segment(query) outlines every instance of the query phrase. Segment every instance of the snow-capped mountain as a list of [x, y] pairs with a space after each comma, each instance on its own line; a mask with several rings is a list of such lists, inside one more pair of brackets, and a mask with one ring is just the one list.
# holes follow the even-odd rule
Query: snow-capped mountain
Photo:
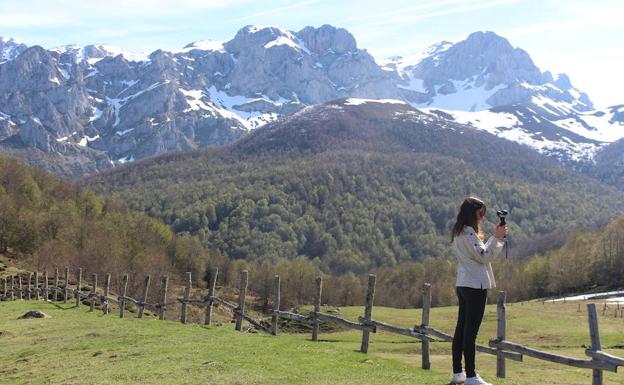
[[624, 128], [620, 119], [613, 116], [618, 112], [613, 107], [605, 109], [595, 109], [588, 96], [573, 86], [568, 76], [560, 74], [555, 78], [549, 71], [541, 72], [524, 50], [514, 47], [505, 39], [491, 32], [475, 32], [466, 39], [455, 44], [445, 41], [432, 46], [422, 54], [405, 57], [391, 57], [382, 64], [385, 70], [396, 74], [401, 80], [397, 86], [403, 91], [403, 99], [408, 101], [414, 106], [442, 114], [448, 118], [495, 134], [501, 137], [528, 145], [543, 153], [554, 156], [564, 161], [589, 161], [606, 144], [624, 137]]
[[246, 26], [227, 42], [203, 41], [193, 42], [174, 52], [158, 50], [148, 54], [133, 54], [108, 45], [64, 46], [46, 50], [37, 46], [27, 47], [5, 38], [0, 38], [0, 150], [65, 175], [75, 176], [169, 151], [225, 144], [246, 135], [249, 131], [308, 106], [343, 98], [396, 99], [458, 123], [469, 124], [507, 139], [523, 143], [564, 161], [583, 162], [591, 159], [605, 144], [623, 137], [621, 106], [602, 111], [595, 110], [588, 96], [574, 87], [567, 76], [540, 72], [527, 53], [492, 32], [477, 32], [458, 43], [441, 42], [419, 56], [390, 58], [380, 66], [366, 50], [358, 48], [354, 37], [346, 30], [325, 25], [319, 28], [307, 27], [297, 32], [271, 27]]

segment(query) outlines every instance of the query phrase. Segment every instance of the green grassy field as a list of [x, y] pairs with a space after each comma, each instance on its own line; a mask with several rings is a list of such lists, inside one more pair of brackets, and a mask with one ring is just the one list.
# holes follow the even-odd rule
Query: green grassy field
[[[372, 334], [368, 356], [358, 352], [361, 334], [355, 331], [321, 334], [321, 342], [312, 342], [309, 335], [282, 334], [276, 338], [265, 334], [235, 332], [231, 323], [220, 326], [183, 325], [177, 322], [127, 318], [121, 320], [115, 313], [103, 317], [102, 312], [89, 313], [85, 305], [79, 310], [72, 305], [18, 301], [0, 303], [0, 384], [349, 384], [448, 384], [450, 368], [450, 342], [432, 342], [432, 370], [420, 370], [420, 343], [409, 338], [382, 333]], [[553, 304], [530, 303], [508, 305], [508, 339], [529, 346], [584, 359], [584, 348], [589, 342], [586, 314], [577, 312], [577, 303]], [[495, 379], [495, 357], [477, 352], [477, 367], [481, 375], [495, 384], [533, 385], [538, 384], [591, 384], [591, 371], [552, 364], [526, 357], [524, 363], [508, 362], [506, 380]], [[624, 357], [624, 319], [608, 317], [599, 317], [602, 344], [606, 351]], [[408, 326], [419, 323], [420, 311], [374, 307], [373, 316], [377, 320]], [[456, 307], [432, 308], [431, 325], [449, 333], [453, 330]], [[488, 305], [479, 340], [484, 345], [495, 333], [495, 306]], [[31, 309], [41, 309], [53, 318], [18, 320], [18, 316]], [[341, 308], [341, 315], [355, 320], [364, 310], [360, 307]], [[605, 373], [605, 384], [624, 384], [624, 374]]]

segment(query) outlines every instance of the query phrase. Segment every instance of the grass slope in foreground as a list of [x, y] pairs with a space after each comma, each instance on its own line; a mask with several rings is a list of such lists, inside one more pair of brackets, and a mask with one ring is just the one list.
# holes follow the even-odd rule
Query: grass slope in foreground
[[[88, 313], [86, 306], [79, 310], [70, 305], [58, 305], [40, 302], [2, 302], [0, 308], [0, 384], [310, 384], [447, 384], [450, 364], [450, 343], [440, 342], [432, 343], [432, 371], [420, 370], [420, 344], [409, 338], [379, 333], [372, 335], [369, 355], [358, 353], [361, 333], [355, 331], [321, 335], [322, 342], [309, 342], [309, 335], [281, 335], [277, 337], [235, 332], [232, 325], [208, 327], [145, 319], [119, 319], [115, 313], [105, 317], [100, 312]], [[577, 304], [514, 304], [508, 307], [508, 333], [510, 340], [537, 348], [583, 358], [583, 345], [588, 343], [586, 314], [577, 312]], [[495, 357], [478, 353], [477, 360], [480, 373], [497, 384], [530, 385], [540, 384], [581, 385], [591, 384], [591, 371], [552, 364], [528, 358], [522, 364], [508, 361], [507, 380], [495, 379]], [[624, 320], [600, 316], [601, 337], [606, 351], [622, 356], [624, 345]], [[402, 310], [378, 307], [373, 310], [373, 318], [401, 325], [410, 325], [420, 320], [420, 310]], [[445, 331], [452, 330], [456, 307], [432, 309], [431, 324]], [[495, 306], [488, 305], [480, 337], [481, 344], [495, 333]], [[39, 309], [51, 315], [51, 319], [17, 320], [18, 316], [29, 309]], [[623, 374], [605, 373], [605, 384], [621, 384], [624, 380]], [[363, 312], [361, 307], [342, 309], [342, 315], [354, 319]]]

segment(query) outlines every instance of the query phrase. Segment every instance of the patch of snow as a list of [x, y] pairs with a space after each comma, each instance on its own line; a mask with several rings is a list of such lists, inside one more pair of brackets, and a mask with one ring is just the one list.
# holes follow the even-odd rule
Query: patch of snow
[[[562, 135], [562, 141], [557, 141], [549, 140], [536, 133], [531, 132], [523, 127], [522, 121], [514, 114], [502, 112], [495, 112], [488, 110], [473, 112], [461, 111], [443, 110], [443, 112], [450, 114], [454, 119], [458, 123], [470, 125], [476, 129], [487, 132], [502, 138], [521, 144], [528, 146], [543, 154], [558, 153], [565, 153], [573, 160], [577, 161], [590, 160], [601, 146], [593, 143], [577, 143]], [[432, 110], [440, 110], [435, 108], [431, 108], [422, 110], [424, 111], [433, 114]]]
[[86, 79], [95, 75], [99, 73], [98, 69], [96, 67], [92, 67], [90, 72], [83, 78]]
[[[624, 295], [624, 289], [619, 291], [611, 291], [607, 292], [595, 293], [583, 294], [574, 296], [557, 298], [552, 300], [556, 302], [565, 300], [568, 301], [591, 300], [596, 298], [611, 297]], [[610, 298], [607, 300], [620, 300], [617, 302], [624, 301], [624, 297], [617, 298]]]
[[131, 129], [127, 129], [122, 131], [118, 131], [114, 134], [119, 136], [120, 136], [120, 137], [125, 135], [134, 130], [134, 128], [129, 128]]
[[70, 79], [70, 77], [69, 73], [65, 70], [59, 67], [57, 67], [58, 70], [62, 77], [66, 80]]
[[556, 115], [563, 116], [576, 112], [572, 104], [565, 102], [560, 101], [556, 101], [545, 96], [540, 94], [531, 97], [531, 102], [539, 106], [547, 111]]
[[88, 142], [91, 142], [101, 137], [98, 135], [97, 135], [93, 137], [85, 136], [82, 138], [81, 139], [77, 144], [82, 147], [86, 147]]
[[398, 85], [398, 88], [414, 91], [422, 93], [427, 93], [427, 89], [424, 87], [424, 83], [422, 79], [414, 78], [410, 77], [409, 80], [409, 84], [406, 86], [402, 85]]
[[92, 107], [93, 112], [93, 116], [89, 118], [89, 122], [92, 122], [98, 119], [102, 116], [103, 111], [100, 110], [96, 107]]
[[41, 126], [42, 126], [42, 124], [41, 120], [37, 117], [32, 117], [32, 120], [37, 124]]
[[403, 101], [394, 99], [369, 99], [353, 98], [349, 98], [345, 101], [344, 105], [360, 105], [368, 103], [372, 103], [393, 104], [407, 104]]
[[138, 80], [129, 80], [131, 81], [125, 80], [123, 80], [119, 82], [122, 83], [120, 84], [127, 86], [125, 87], [129, 88], [138, 83]]
[[49, 81], [58, 85], [60, 85], [60, 82], [58, 78], [57, 77], [53, 77], [53, 78], [48, 79]]
[[134, 157], [132, 155], [128, 155], [128, 156], [121, 158], [117, 160], [119, 163], [124, 164], [129, 162], [133, 162], [134, 161]]
[[414, 107], [435, 107], [446, 110], [475, 111], [487, 110], [492, 107], [487, 101], [490, 97], [500, 90], [506, 87], [504, 84], [500, 84], [488, 90], [485, 84], [480, 87], [475, 87], [471, 79], [461, 81], [455, 80], [451, 80], [457, 92], [445, 95], [439, 94], [433, 97], [431, 101]]
[[179, 89], [187, 98], [187, 104], [191, 107], [183, 112], [187, 112], [190, 110], [212, 110], [214, 109], [203, 102], [202, 99], [206, 96], [202, 90], [186, 90], [181, 88]]
[[193, 42], [180, 50], [173, 53], [186, 53], [195, 50], [213, 51], [225, 53], [226, 51], [223, 45], [223, 42], [220, 42], [212, 40], [203, 40], [199, 41]]
[[310, 55], [310, 52], [305, 46], [303, 42], [289, 32], [285, 32], [288, 34], [285, 36], [279, 36], [274, 40], [265, 44], [264, 48], [268, 49], [275, 46], [286, 45], [288, 46], [304, 52]]

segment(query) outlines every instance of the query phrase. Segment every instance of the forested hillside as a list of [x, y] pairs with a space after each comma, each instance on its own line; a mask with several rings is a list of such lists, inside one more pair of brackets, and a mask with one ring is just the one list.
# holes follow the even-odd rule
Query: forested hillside
[[478, 194], [490, 205], [486, 230], [496, 221], [494, 208], [509, 208], [512, 258], [560, 246], [573, 227], [585, 228], [605, 222], [622, 208], [623, 193], [569, 170], [523, 146], [418, 111], [403, 104], [364, 103], [356, 105], [341, 101], [307, 109], [291, 117], [259, 129], [231, 146], [182, 154], [171, 154], [104, 173], [87, 181], [97, 191], [110, 194], [127, 202], [132, 207], [171, 224], [176, 233], [196, 234], [206, 243], [231, 259], [264, 260], [302, 256], [315, 262], [325, 272], [342, 273], [351, 272], [362, 273], [379, 266], [391, 266], [428, 257], [449, 256], [448, 232], [463, 196]]
[[[114, 283], [124, 273], [129, 273], [134, 277], [142, 277], [145, 273], [160, 274], [175, 274], [186, 270], [193, 260], [206, 260], [210, 255], [196, 238], [188, 236], [175, 236], [171, 229], [160, 221], [144, 214], [131, 211], [123, 204], [112, 199], [99, 197], [92, 191], [78, 187], [45, 172], [19, 164], [15, 159], [0, 157], [0, 252], [27, 269], [52, 272], [55, 265], [62, 269], [66, 266], [85, 268], [88, 273], [111, 273]], [[130, 281], [139, 282], [138, 278]]]

